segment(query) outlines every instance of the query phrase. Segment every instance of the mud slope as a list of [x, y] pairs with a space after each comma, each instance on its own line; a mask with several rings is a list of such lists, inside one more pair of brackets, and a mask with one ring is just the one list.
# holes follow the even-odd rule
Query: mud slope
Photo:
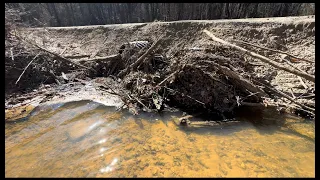
[[291, 53], [299, 55], [303, 58], [308, 58], [314, 61], [314, 54], [315, 16], [303, 16], [301, 17], [258, 18], [248, 19], [222, 20], [215, 20], [211, 21], [205, 20], [198, 20], [166, 22], [143, 23], [95, 26], [59, 27], [38, 28], [26, 29], [25, 33], [27, 33], [29, 38], [35, 39], [38, 43], [43, 45], [49, 49], [57, 52], [61, 52], [66, 48], [65, 56], [77, 54], [93, 54], [98, 49], [101, 51], [96, 55], [101, 56], [117, 53], [120, 46], [127, 41], [131, 41], [147, 39], [155, 39], [163, 35], [166, 40], [167, 40], [163, 47], [168, 56], [172, 55], [172, 51], [176, 46], [180, 48], [189, 47], [205, 47], [212, 43], [201, 31], [206, 28], [220, 38], [227, 40], [237, 39], [238, 40], [245, 40], [260, 45], [268, 46], [271, 36], [279, 36]]
[[[253, 19], [221, 20], [206, 21], [193, 21], [161, 22], [113, 25], [75, 27], [58, 27], [23, 29], [23, 34], [27, 39], [35, 41], [38, 45], [63, 56], [68, 57], [86, 57], [84, 58], [74, 58], [73, 61], [82, 61], [92, 57], [100, 57], [117, 54], [121, 45], [128, 42], [146, 40], [153, 42], [161, 37], [162, 41], [159, 48], [157, 46], [157, 52], [163, 54], [169, 60], [167, 68], [162, 75], [167, 76], [174, 64], [191, 59], [196, 62], [199, 56], [201, 61], [206, 57], [205, 52], [200, 56], [197, 51], [191, 50], [189, 48], [211, 49], [212, 51], [221, 53], [215, 49], [219, 47], [219, 43], [214, 42], [203, 32], [204, 28], [208, 30], [218, 37], [229, 42], [240, 41], [244, 41], [259, 46], [270, 48], [287, 52], [300, 58], [307, 59], [311, 61], [315, 61], [315, 16], [304, 16], [300, 17], [261, 18]], [[302, 95], [308, 93], [314, 93], [314, 83], [304, 80], [305, 85], [302, 85], [301, 80], [295, 75], [282, 71], [251, 57], [246, 58], [241, 52], [227, 50], [227, 54], [221, 56], [242, 59], [245, 63], [251, 64], [254, 70], [249, 72], [250, 76], [245, 78], [257, 77], [267, 79], [273, 87], [289, 95]], [[191, 92], [193, 97], [203, 102], [217, 102], [206, 97], [211, 97], [210, 82], [206, 84], [200, 84], [207, 76], [199, 75], [200, 80], [194, 80], [192, 87], [187, 80], [189, 73], [185, 73], [184, 81], [186, 86], [191, 87], [187, 90]], [[245, 47], [267, 57], [284, 64], [284, 57], [279, 54], [257, 48]], [[315, 65], [302, 61], [294, 62], [295, 66], [311, 75], [315, 74]], [[192, 101], [180, 102], [182, 104], [190, 104], [195, 103]], [[180, 83], [174, 88], [179, 89]], [[190, 73], [197, 70], [190, 69]], [[301, 103], [308, 104], [308, 102], [302, 102]]]

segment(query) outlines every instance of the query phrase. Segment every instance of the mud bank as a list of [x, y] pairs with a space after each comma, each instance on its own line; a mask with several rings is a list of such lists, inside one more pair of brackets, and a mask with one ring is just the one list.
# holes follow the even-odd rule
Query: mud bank
[[[97, 26], [20, 29], [18, 34], [23, 48], [28, 51], [24, 54], [15, 57], [15, 70], [6, 71], [6, 98], [8, 103], [9, 96], [20, 91], [16, 98], [37, 90], [41, 84], [50, 84], [61, 88], [66, 87], [65, 100], [90, 99], [108, 101], [110, 93], [118, 96], [127, 107], [159, 110], [165, 106], [173, 106], [190, 111], [205, 111], [217, 114], [217, 119], [224, 119], [233, 116], [234, 110], [240, 106], [252, 105], [257, 106], [273, 106], [284, 111], [310, 115], [310, 109], [314, 109], [315, 95], [314, 82], [273, 66], [256, 58], [214, 41], [202, 31], [206, 29], [217, 37], [269, 58], [286, 69], [293, 68], [308, 74], [314, 76], [315, 67], [313, 63], [315, 59], [315, 16], [304, 16], [302, 17], [268, 18], [233, 20], [161, 22]], [[124, 44], [136, 41], [148, 41], [151, 46], [141, 50], [132, 48], [126, 49], [119, 55], [119, 50]], [[89, 82], [97, 77], [107, 77], [114, 80], [96, 84], [95, 88], [90, 88]], [[31, 64], [19, 82], [17, 82], [22, 70], [39, 53], [36, 62]], [[78, 94], [75, 89], [69, 88], [70, 84], [77, 83], [86, 90]], [[298, 58], [293, 58], [264, 49], [267, 48], [288, 53]], [[6, 54], [6, 62], [13, 61], [9, 50]], [[109, 96], [95, 93], [97, 89], [108, 92]], [[291, 98], [291, 100], [274, 92], [279, 91]], [[245, 42], [262, 48], [253, 47], [239, 42]], [[161, 59], [155, 59], [156, 54], [161, 55]], [[13, 50], [13, 54], [18, 54], [18, 50]], [[32, 81], [35, 86], [28, 86]], [[55, 102], [62, 100], [60, 96]], [[47, 99], [54, 100], [53, 96]], [[81, 68], [83, 65], [89, 69]]]

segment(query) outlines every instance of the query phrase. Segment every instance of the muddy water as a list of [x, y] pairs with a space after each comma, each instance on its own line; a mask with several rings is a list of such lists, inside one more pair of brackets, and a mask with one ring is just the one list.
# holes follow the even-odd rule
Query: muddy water
[[124, 112], [116, 112], [114, 107], [109, 107], [90, 101], [81, 101], [63, 104], [58, 104], [37, 108], [31, 112], [30, 116], [22, 121], [6, 123], [5, 128], [5, 177], [12, 177], [315, 177], [315, 145], [314, 141], [299, 135], [281, 130], [276, 125], [257, 127], [248, 122], [242, 122], [236, 125], [206, 128], [197, 128], [179, 127], [173, 123], [172, 119], [181, 116], [181, 112], [158, 114], [145, 114], [137, 117]]

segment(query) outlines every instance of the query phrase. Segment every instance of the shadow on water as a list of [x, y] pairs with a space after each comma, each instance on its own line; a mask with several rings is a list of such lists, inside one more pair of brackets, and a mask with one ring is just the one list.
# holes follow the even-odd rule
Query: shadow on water
[[[314, 141], [314, 139], [296, 132], [282, 129], [286, 121], [287, 115], [280, 113], [275, 109], [264, 109], [252, 107], [241, 107], [235, 110], [236, 122], [230, 121], [227, 123], [223, 123], [214, 127], [189, 127], [179, 126], [178, 129], [187, 134], [194, 133], [205, 135], [205, 134], [220, 135], [229, 135], [239, 131], [254, 127], [260, 134], [272, 134], [280, 131], [289, 134], [294, 134]], [[53, 104], [43, 106], [39, 106], [32, 110], [29, 115], [23, 118], [13, 121], [6, 122], [6, 124], [15, 124], [25, 122], [29, 120], [33, 117], [38, 120], [48, 118], [55, 119], [51, 117], [59, 116], [59, 113], [64, 114], [68, 111], [68, 115], [64, 116], [64, 120], [61, 125], [63, 125], [81, 120], [96, 114], [107, 114], [117, 111], [117, 107], [110, 106], [106, 106], [100, 103], [87, 100], [83, 100], [79, 101]], [[119, 113], [121, 113], [122, 119], [127, 119], [131, 117], [141, 130], [145, 128], [141, 120], [147, 120], [151, 122], [162, 121], [168, 128], [168, 122], [172, 121], [172, 118], [178, 118], [183, 116], [186, 114], [179, 110], [166, 110], [159, 112], [161, 113], [155, 112], [150, 113], [144, 112], [140, 112], [139, 115], [134, 116], [126, 110], [120, 110]], [[221, 121], [220, 117], [215, 114], [201, 113], [193, 114], [192, 121]], [[290, 118], [296, 118], [295, 116]], [[35, 124], [35, 121], [31, 122]]]
[[[6, 124], [6, 175], [13, 176], [56, 176], [75, 176], [79, 177], [90, 176], [107, 176], [116, 177], [125, 175], [132, 177], [137, 173], [145, 177], [171, 176], [175, 175], [189, 177], [194, 173], [201, 176], [207, 172], [206, 176], [230, 176], [234, 175], [244, 177], [248, 172], [252, 178], [263, 165], [259, 164], [269, 163], [268, 168], [277, 171], [271, 164], [282, 165], [278, 158], [297, 151], [313, 153], [314, 140], [310, 143], [294, 135], [310, 140], [307, 136], [302, 136], [280, 128], [286, 124], [284, 115], [277, 113], [272, 110], [262, 111], [258, 109], [238, 109], [235, 120], [212, 127], [188, 127], [176, 125], [173, 119], [185, 116], [184, 112], [177, 110], [165, 111], [158, 113], [151, 113], [141, 112], [136, 117], [126, 110], [117, 111], [116, 107], [108, 106], [92, 101], [77, 101], [37, 107], [30, 113], [28, 117], [13, 124]], [[215, 116], [208, 114], [196, 114], [190, 121], [214, 120]], [[312, 162], [313, 154], [297, 154], [300, 160], [308, 157], [308, 162]], [[277, 176], [277, 174], [265, 169], [261, 175], [266, 176], [270, 175]], [[282, 159], [295, 163], [289, 156]], [[261, 159], [263, 154], [272, 158]], [[116, 164], [121, 164], [117, 170], [115, 170]], [[286, 151], [280, 152], [281, 147]], [[244, 172], [239, 174], [235, 172]]]

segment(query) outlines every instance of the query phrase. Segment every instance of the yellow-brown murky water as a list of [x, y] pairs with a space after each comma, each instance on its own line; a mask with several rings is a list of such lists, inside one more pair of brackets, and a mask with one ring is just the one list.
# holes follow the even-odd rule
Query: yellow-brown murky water
[[274, 125], [257, 128], [248, 122], [224, 127], [206, 128], [197, 128], [179, 127], [172, 122], [172, 118], [182, 113], [167, 113], [163, 115], [150, 114], [136, 117], [126, 113], [116, 112], [114, 107], [108, 107], [89, 101], [76, 102], [45, 107], [35, 109], [29, 118], [16, 123], [6, 123], [5, 132], [5, 177], [12, 177], [315, 177], [315, 144], [314, 140], [285, 131]]

